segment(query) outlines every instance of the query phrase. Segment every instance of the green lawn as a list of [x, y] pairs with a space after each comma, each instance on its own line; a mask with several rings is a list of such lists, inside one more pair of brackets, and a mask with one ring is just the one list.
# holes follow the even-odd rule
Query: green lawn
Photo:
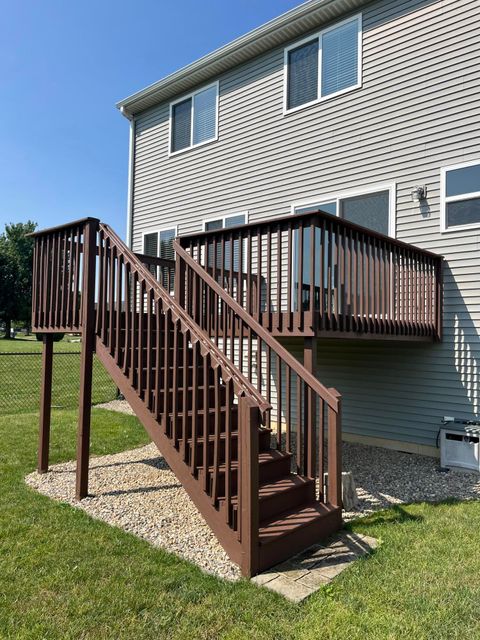
[[[35, 340], [17, 338], [13, 340], [0, 340], [0, 414], [22, 413], [26, 411], [36, 411], [39, 407], [41, 375], [41, 343]], [[80, 344], [68, 342], [65, 339], [58, 343], [54, 343], [52, 404], [59, 408], [73, 408], [78, 407], [80, 367]], [[116, 397], [116, 387], [98, 360], [94, 359], [92, 400], [94, 404], [108, 401]]]
[[[478, 502], [434, 505], [421, 504], [389, 510], [353, 524], [354, 530], [380, 538], [382, 543], [375, 555], [357, 562], [328, 587], [317, 593], [302, 605], [293, 605], [278, 596], [244, 581], [232, 585], [203, 574], [192, 565], [105, 524], [90, 519], [86, 514], [37, 494], [25, 486], [23, 477], [35, 467], [37, 417], [34, 413], [0, 417], [0, 639], [142, 639], [156, 638], [300, 639], [359, 640], [370, 639], [447, 640], [480, 638], [478, 603], [480, 596], [480, 550], [477, 539], [480, 528], [480, 506]], [[136, 418], [98, 410], [93, 410], [92, 451], [97, 454], [116, 452], [148, 441]], [[74, 458], [75, 411], [54, 411], [52, 431], [52, 463]]]
[[[0, 353], [7, 352], [36, 352], [40, 353], [42, 350], [42, 342], [37, 340], [34, 335], [26, 336], [19, 333], [15, 339], [4, 339], [3, 334], [0, 338]], [[79, 340], [79, 336], [66, 335], [60, 342], [54, 342], [54, 352], [58, 351], [65, 352], [65, 351], [74, 352], [80, 351], [81, 347]]]

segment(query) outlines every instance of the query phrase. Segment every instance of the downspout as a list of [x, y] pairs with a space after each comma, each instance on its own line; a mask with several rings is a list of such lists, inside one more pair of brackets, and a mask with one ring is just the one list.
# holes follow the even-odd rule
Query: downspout
[[129, 114], [122, 106], [121, 113], [130, 121], [129, 146], [128, 175], [127, 206], [126, 239], [126, 245], [132, 250], [133, 234], [133, 200], [134, 162], [135, 153], [134, 149], [135, 139], [135, 121], [133, 115]]

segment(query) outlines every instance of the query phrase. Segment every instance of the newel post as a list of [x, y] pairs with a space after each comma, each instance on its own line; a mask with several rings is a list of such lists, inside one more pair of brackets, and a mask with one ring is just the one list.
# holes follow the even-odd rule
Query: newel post
[[260, 417], [258, 408], [251, 399], [242, 396], [239, 400], [239, 426], [240, 484], [239, 489], [240, 511], [240, 536], [242, 551], [241, 571], [244, 576], [249, 577], [258, 573], [259, 567], [259, 436]]
[[92, 383], [93, 354], [95, 347], [95, 280], [98, 220], [89, 220], [85, 223], [83, 238], [83, 269], [81, 315], [82, 339], [80, 374], [79, 414], [78, 419], [77, 442], [76, 498], [80, 500], [88, 495], [88, 481], [90, 434]]
[[48, 470], [50, 433], [51, 411], [52, 380], [53, 366], [53, 334], [43, 334], [42, 361], [42, 380], [40, 406], [39, 440], [38, 455], [38, 473], [46, 473]]
[[328, 492], [327, 499], [333, 506], [342, 507], [342, 443], [341, 420], [341, 398], [338, 393], [338, 409], [336, 411], [329, 406], [328, 409]]

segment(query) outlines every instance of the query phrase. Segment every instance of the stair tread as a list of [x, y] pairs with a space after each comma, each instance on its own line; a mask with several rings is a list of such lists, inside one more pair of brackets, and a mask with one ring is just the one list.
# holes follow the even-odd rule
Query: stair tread
[[[280, 460], [291, 457], [292, 454], [288, 453], [284, 453], [275, 449], [271, 449], [267, 451], [261, 451], [259, 454], [259, 464], [268, 464], [272, 462]], [[238, 461], [232, 461], [231, 466], [232, 469], [238, 469]], [[221, 464], [218, 469], [222, 472], [226, 471], [225, 470], [225, 464]], [[214, 466], [212, 465], [208, 468], [211, 473], [214, 469]]]
[[297, 507], [280, 513], [273, 517], [260, 522], [259, 533], [260, 544], [268, 544], [301, 528], [309, 525], [339, 509], [331, 505], [317, 502], [312, 502], [301, 507]]
[[[238, 438], [238, 432], [239, 431], [235, 430], [230, 432], [230, 437]], [[204, 439], [203, 435], [199, 435], [196, 439], [197, 443], [203, 443]], [[264, 432], [271, 432], [271, 429], [261, 427], [259, 429], [259, 433]], [[209, 441], [214, 442], [216, 435], [211, 433], [208, 437]], [[218, 435], [222, 440], [226, 439], [226, 432], [222, 432]], [[188, 438], [187, 441], [190, 445], [193, 441], [193, 438]]]
[[[285, 493], [314, 483], [314, 480], [290, 473], [291, 474], [280, 476], [279, 478], [267, 480], [259, 484], [259, 500], [262, 501], [277, 496], [281, 493]], [[236, 506], [239, 497], [235, 495], [231, 497], [232, 505]], [[222, 501], [224, 498], [220, 498]]]
[[[215, 407], [210, 407], [207, 412], [212, 415], [216, 415], [215, 414], [217, 410]], [[238, 412], [238, 405], [233, 405], [230, 409], [232, 413]], [[203, 416], [205, 412], [203, 408], [196, 411], [197, 416]], [[183, 416], [183, 411], [179, 408], [175, 413], [176, 416]], [[226, 406], [220, 406], [220, 413], [226, 412]], [[194, 411], [190, 410], [186, 413], [189, 417], [193, 416], [193, 412]], [[169, 414], [170, 417], [173, 416], [174, 412], [172, 410]]]

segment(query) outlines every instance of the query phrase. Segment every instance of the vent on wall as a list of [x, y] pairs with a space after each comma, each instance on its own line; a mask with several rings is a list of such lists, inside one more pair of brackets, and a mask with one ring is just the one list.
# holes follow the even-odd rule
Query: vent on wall
[[441, 464], [442, 468], [458, 468], [480, 471], [479, 449], [480, 431], [475, 429], [463, 430], [444, 429], [440, 431], [440, 442]]

